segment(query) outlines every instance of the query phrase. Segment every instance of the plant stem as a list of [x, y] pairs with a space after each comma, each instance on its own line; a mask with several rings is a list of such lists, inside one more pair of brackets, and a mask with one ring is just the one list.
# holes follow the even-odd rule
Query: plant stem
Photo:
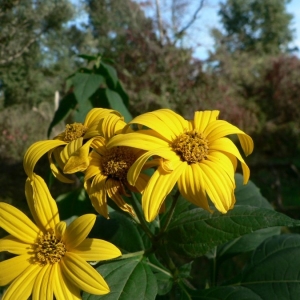
[[216, 277], [217, 269], [216, 271], [217, 265], [217, 260], [216, 256], [217, 252], [217, 247], [214, 247], [214, 255], [212, 259], [211, 260], [210, 266], [211, 272], [210, 271], [211, 275], [210, 286], [213, 287], [215, 286], [216, 282]]
[[139, 221], [139, 223], [138, 223], [151, 240], [154, 238], [154, 235], [150, 230], [145, 220], [143, 215], [137, 202], [138, 201], [134, 193], [132, 191], [131, 193], [132, 197], [130, 198], [132, 199], [131, 203], [133, 207], [137, 217]]

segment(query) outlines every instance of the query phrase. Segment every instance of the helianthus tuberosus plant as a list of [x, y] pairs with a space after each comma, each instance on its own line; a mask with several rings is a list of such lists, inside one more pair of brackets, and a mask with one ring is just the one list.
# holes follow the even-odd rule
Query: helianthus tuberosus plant
[[[3, 299], [26, 299], [32, 294], [33, 299], [70, 299], [227, 299], [269, 299], [264, 296], [275, 292], [272, 280], [281, 283], [280, 293], [287, 293], [286, 284], [299, 278], [295, 266], [288, 272], [279, 272], [278, 268], [287, 267], [300, 244], [298, 235], [279, 235], [279, 226], [300, 226], [299, 222], [275, 211], [249, 179], [250, 170], [243, 157], [251, 154], [254, 146], [251, 137], [235, 126], [219, 118], [220, 111], [196, 111], [192, 120], [188, 120], [170, 109], [162, 109], [140, 115], [127, 123], [117, 110], [94, 108], [87, 115], [83, 123], [68, 124], [65, 131], [52, 140], [40, 141], [30, 147], [24, 157], [24, 168], [28, 177], [25, 187], [26, 198], [32, 215], [33, 221], [10, 204], [0, 203], [0, 225], [9, 235], [0, 240], [0, 250], [16, 255], [0, 263], [0, 285], [6, 286]], [[53, 199], [45, 182], [36, 172], [36, 165], [44, 154], [48, 154], [50, 169], [55, 178], [69, 184], [75, 177], [83, 184], [77, 190]], [[221, 263], [245, 251], [253, 254], [249, 262], [239, 262], [244, 268], [237, 274], [226, 277]], [[283, 257], [282, 264], [275, 264], [277, 251]], [[238, 137], [239, 142], [232, 139], [233, 134]], [[59, 215], [63, 215], [66, 220], [61, 221]]]

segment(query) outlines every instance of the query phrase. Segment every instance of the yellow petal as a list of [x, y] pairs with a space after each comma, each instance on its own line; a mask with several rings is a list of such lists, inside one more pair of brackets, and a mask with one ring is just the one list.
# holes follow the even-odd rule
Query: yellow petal
[[33, 264], [29, 266], [28, 266], [26, 270], [24, 270], [8, 288], [4, 294], [2, 300], [17, 299], [28, 299], [32, 292], [36, 277], [41, 270], [43, 268], [39, 265], [37, 264]]
[[66, 142], [59, 140], [47, 140], [43, 141], [40, 141], [35, 143], [29, 147], [24, 156], [23, 164], [25, 172], [26, 172], [27, 176], [31, 178], [32, 177], [34, 168], [37, 162], [44, 154], [53, 149], [60, 146], [65, 145], [66, 145]]
[[227, 138], [221, 138], [216, 140], [209, 145], [210, 150], [215, 150], [234, 155], [241, 163], [244, 179], [244, 185], [248, 182], [250, 174], [250, 170], [241, 156], [237, 148], [231, 140]]
[[22, 212], [13, 206], [3, 202], [0, 202], [0, 226], [6, 231], [21, 241], [26, 243], [33, 244], [35, 241], [40, 231], [40, 229]]
[[107, 284], [101, 275], [92, 267], [84, 260], [79, 256], [74, 253], [68, 252], [61, 261], [62, 272], [65, 277], [72, 283], [77, 286], [82, 290], [88, 293], [97, 295], [101, 295], [109, 293], [109, 288]]
[[65, 233], [67, 227], [65, 222], [63, 221], [59, 222], [57, 225], [56, 223], [55, 230], [55, 235], [56, 233], [58, 237], [62, 237], [66, 234]]
[[93, 141], [92, 137], [91, 139], [84, 144], [84, 145], [74, 152], [72, 153], [64, 167], [64, 173], [69, 174], [75, 173], [78, 172], [82, 172], [86, 170], [89, 165], [90, 162], [89, 157], [90, 148], [91, 144]]
[[4, 261], [0, 262], [0, 271], [1, 269], [0, 276], [0, 286], [4, 286], [10, 283], [22, 273], [31, 265], [30, 260], [32, 259], [32, 255], [25, 254], [23, 255], [17, 256]]
[[118, 248], [112, 244], [104, 240], [88, 238], [75, 248], [73, 248], [72, 253], [74, 253], [81, 257], [83, 259], [87, 261], [96, 261], [107, 260], [115, 258], [121, 256], [122, 254]]
[[96, 215], [92, 214], [86, 214], [77, 218], [67, 227], [65, 232], [64, 241], [66, 244], [67, 250], [70, 251], [81, 243], [82, 243], [85, 238], [87, 237], [91, 230], [94, 224], [96, 219]]
[[134, 187], [138, 190], [138, 192], [142, 193], [146, 187], [147, 183], [149, 182], [150, 178], [148, 175], [141, 173], [140, 173], [139, 177], [138, 177]]
[[[86, 171], [85, 174], [84, 180], [86, 181], [95, 176], [102, 173], [102, 167], [101, 169], [102, 161], [101, 156], [97, 153], [93, 151], [90, 154], [90, 162], [89, 166]], [[106, 176], [105, 177], [106, 179]]]
[[178, 187], [180, 192], [184, 198], [188, 200], [192, 203], [206, 210], [210, 211], [205, 191], [205, 183], [203, 179], [202, 170], [198, 164], [191, 164], [186, 167], [185, 170], [179, 178], [178, 181]]
[[160, 167], [156, 170], [149, 181], [148, 185], [144, 191], [142, 198], [142, 206], [146, 220], [149, 222], [153, 221], [158, 214], [161, 206], [167, 195], [170, 193], [177, 181], [180, 176], [184, 171], [188, 163], [179, 161], [176, 167], [172, 173], [167, 173]]
[[203, 133], [206, 128], [208, 125], [209, 124], [217, 119], [219, 115], [219, 111], [217, 110], [213, 110], [215, 111], [196, 111], [194, 115], [194, 127], [198, 132]]
[[28, 254], [31, 252], [32, 252], [32, 245], [27, 243], [25, 243], [14, 237], [10, 235], [7, 236], [0, 239], [0, 252], [5, 251], [15, 254], [19, 255]]
[[46, 265], [42, 267], [41, 271], [38, 274], [35, 281], [33, 288], [32, 296], [32, 300], [42, 300], [40, 299], [47, 300], [52, 300], [53, 298], [53, 278], [51, 277], [53, 265], [51, 264], [46, 264]]
[[66, 163], [69, 159], [71, 155], [75, 152], [81, 147], [82, 147], [83, 143], [83, 138], [81, 137], [74, 140], [73, 140], [66, 145], [60, 153], [60, 158], [63, 164], [67, 164]]
[[68, 280], [63, 275], [61, 269], [61, 265], [59, 264], [54, 264], [52, 269], [52, 273], [51, 275], [53, 282], [54, 292], [56, 300], [67, 300], [65, 299], [72, 300], [77, 300], [82, 299], [80, 295], [80, 291], [78, 287], [77, 287]]
[[241, 143], [243, 149], [246, 155], [248, 155], [252, 153], [254, 146], [252, 138], [237, 127], [225, 121], [221, 120], [217, 120], [217, 121], [210, 123], [204, 131], [204, 133], [209, 141], [210, 143], [218, 139], [231, 134], [237, 134]]
[[146, 113], [136, 117], [128, 124], [139, 124], [152, 129], [168, 140], [171, 141], [188, 129], [188, 121], [183, 118], [171, 110], [167, 109], [161, 109], [155, 111]]
[[110, 114], [101, 120], [100, 125], [101, 123], [101, 132], [100, 134], [102, 135], [108, 140], [115, 135], [121, 133], [125, 126], [126, 126], [126, 122], [124, 122], [124, 119], [116, 115], [112, 114]]
[[33, 217], [36, 223], [40, 228], [45, 230], [54, 229], [56, 224], [60, 222], [58, 210], [56, 202], [52, 197], [48, 188], [45, 182], [39, 175], [33, 174], [32, 179], [27, 178], [25, 186], [25, 193], [28, 204]]

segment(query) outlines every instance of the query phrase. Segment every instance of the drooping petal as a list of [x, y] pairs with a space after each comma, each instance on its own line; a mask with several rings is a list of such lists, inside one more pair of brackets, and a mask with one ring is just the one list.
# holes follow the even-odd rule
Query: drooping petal
[[234, 193], [233, 195], [234, 188], [234, 184], [231, 180], [226, 172], [217, 164], [210, 161], [206, 160], [201, 164], [201, 168], [203, 171], [203, 177], [205, 184], [205, 188], [208, 195], [215, 206], [220, 212], [225, 213], [232, 207], [235, 202]]
[[101, 120], [100, 125], [101, 123], [101, 135], [103, 135], [104, 136], [106, 140], [108, 140], [112, 137], [117, 134], [120, 134], [126, 125], [126, 121], [125, 123], [123, 117], [118, 116], [113, 114], [111, 114]]
[[40, 231], [40, 229], [22, 212], [13, 206], [3, 202], [0, 202], [0, 226], [6, 231], [21, 241], [25, 243], [32, 244], [34, 243]]
[[180, 176], [184, 171], [188, 163], [179, 161], [176, 167], [172, 173], [167, 173], [160, 167], [156, 170], [149, 181], [148, 185], [144, 191], [142, 198], [142, 206], [146, 220], [149, 222], [153, 221], [158, 214], [161, 206], [167, 195], [170, 193], [177, 181]]
[[102, 175], [103, 174], [97, 174], [93, 179], [92, 183], [86, 182], [85, 186], [89, 195], [90, 198], [93, 206], [98, 213], [102, 215], [106, 218], [108, 218], [107, 196], [107, 193], [105, 188], [106, 182], [107, 177]]
[[139, 175], [144, 166], [144, 165], [148, 160], [151, 157], [156, 155], [161, 157], [168, 161], [172, 162], [173, 161], [177, 162], [178, 161], [178, 157], [174, 151], [173, 151], [168, 147], [161, 147], [163, 148], [158, 148], [152, 151], [149, 151], [139, 157], [138, 158], [130, 168], [128, 172], [127, 177], [129, 183], [134, 186]]
[[[101, 167], [102, 163], [101, 156], [97, 153], [93, 151], [93, 152], [90, 153], [90, 162], [89, 166], [86, 171], [85, 174], [84, 180], [86, 181], [95, 176], [102, 173], [102, 169]], [[105, 177], [106, 179], [106, 176]]]
[[129, 124], [139, 124], [147, 127], [152, 129], [157, 132], [168, 140], [171, 141], [188, 129], [188, 122], [182, 117], [176, 113], [171, 110], [167, 109], [161, 109], [151, 112], [145, 113], [133, 119]]
[[184, 198], [188, 200], [192, 203], [206, 210], [210, 211], [206, 194], [205, 189], [205, 183], [203, 179], [202, 170], [198, 164], [192, 164], [187, 166], [182, 174], [178, 180], [178, 187], [180, 192]]
[[147, 134], [146, 135], [142, 129], [141, 131], [130, 133], [123, 134], [119, 134], [111, 138], [106, 145], [108, 149], [111, 148], [119, 146], [126, 146], [136, 148], [143, 150], [152, 150], [163, 147], [167, 147], [169, 146], [169, 142], [162, 139], [158, 137]]
[[0, 271], [1, 269], [0, 276], [0, 286], [4, 286], [10, 283], [28, 268], [31, 264], [30, 260], [32, 259], [32, 255], [24, 254], [0, 262]]
[[210, 151], [211, 150], [215, 150], [220, 151], [225, 153], [229, 153], [235, 156], [241, 163], [244, 179], [244, 185], [248, 182], [250, 174], [250, 170], [241, 156], [237, 148], [231, 140], [227, 138], [220, 138], [209, 144]]
[[243, 149], [246, 155], [248, 155], [252, 153], [254, 146], [252, 138], [237, 127], [223, 120], [218, 120], [214, 122], [213, 122], [208, 125], [204, 131], [204, 133], [209, 141], [210, 142], [212, 142], [218, 139], [226, 136], [232, 134], [237, 134], [240, 140]]
[[28, 204], [32, 215], [34, 219], [36, 224], [38, 225], [40, 229], [49, 230], [50, 228], [54, 229], [56, 224], [60, 222], [58, 210], [56, 202], [52, 197], [48, 188], [45, 182], [39, 175], [33, 174], [32, 179], [28, 178], [25, 185], [25, 193]]
[[44, 154], [53, 149], [60, 146], [65, 145], [66, 145], [66, 141], [56, 140], [47, 140], [43, 141], [39, 141], [30, 146], [26, 152], [24, 156], [23, 164], [25, 172], [30, 179], [32, 177], [34, 168], [37, 162]]
[[63, 164], [65, 165], [69, 159], [71, 155], [75, 152], [80, 148], [82, 147], [83, 143], [83, 138], [81, 137], [76, 139], [66, 144], [66, 146], [60, 152], [60, 158]]
[[88, 167], [90, 162], [89, 155], [90, 147], [93, 141], [93, 138], [89, 139], [84, 145], [70, 155], [70, 156], [64, 167], [64, 173], [69, 174], [75, 173], [77, 172], [81, 172], [85, 171]]
[[81, 257], [83, 259], [87, 261], [96, 261], [109, 260], [118, 257], [122, 255], [121, 251], [115, 246], [112, 244], [104, 240], [97, 239], [91, 238], [93, 239], [90, 238], [86, 239], [79, 245], [75, 248], [73, 248], [72, 253], [74, 253]]
[[105, 190], [106, 190], [108, 195], [118, 206], [118, 207], [124, 211], [129, 213], [134, 216], [136, 214], [135, 213], [131, 206], [125, 202], [121, 195], [126, 195], [126, 192], [120, 181], [111, 179], [109, 178], [106, 182], [105, 186]]
[[217, 119], [219, 115], [219, 111], [217, 110], [213, 110], [215, 111], [196, 111], [194, 115], [194, 127], [199, 133], [203, 133], [208, 125], [209, 124], [213, 122]]
[[15, 254], [19, 255], [28, 254], [32, 252], [32, 245], [23, 242], [11, 235], [9, 235], [0, 239], [0, 252], [5, 251]]
[[72, 283], [77, 286], [82, 290], [88, 293], [97, 295], [101, 295], [109, 293], [109, 288], [107, 284], [101, 275], [91, 266], [84, 260], [79, 256], [71, 252], [67, 252], [64, 257], [61, 261], [62, 272], [65, 277]]
[[92, 214], [85, 214], [75, 219], [66, 229], [64, 237], [64, 241], [66, 245], [68, 251], [70, 251], [81, 243], [83, 242], [83, 241], [87, 236], [90, 232], [94, 224], [96, 219], [96, 215]]
[[52, 271], [53, 265], [51, 264], [46, 264], [46, 265], [42, 267], [40, 272], [37, 275], [36, 279], [34, 283], [32, 295], [32, 300], [42, 300], [40, 299], [47, 300], [52, 300], [53, 298], [53, 284]]
[[2, 300], [19, 299], [28, 299], [32, 292], [36, 277], [41, 270], [42, 268], [40, 265], [36, 264], [31, 264], [14, 280], [5, 292], [3, 296]]
[[68, 280], [63, 275], [62, 273], [60, 264], [54, 264], [52, 270], [52, 272], [51, 277], [53, 281], [54, 293], [56, 300], [67, 300], [65, 299], [72, 300], [77, 300], [82, 299], [80, 295], [80, 291], [78, 287], [77, 287]]
[[150, 178], [148, 175], [141, 173], [140, 173], [139, 177], [137, 179], [134, 187], [138, 190], [138, 192], [142, 193], [146, 187], [147, 183], [149, 182]]

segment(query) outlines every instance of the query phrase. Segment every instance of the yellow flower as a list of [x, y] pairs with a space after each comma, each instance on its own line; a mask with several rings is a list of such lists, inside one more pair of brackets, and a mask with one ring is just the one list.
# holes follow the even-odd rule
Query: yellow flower
[[[94, 138], [100, 134], [99, 131], [101, 120], [110, 114], [114, 114], [121, 116], [118, 112], [110, 109], [94, 108], [87, 115], [83, 124], [79, 123], [67, 124], [65, 131], [57, 136], [52, 140], [47, 140], [36, 142], [29, 148], [25, 154], [23, 163], [25, 171], [29, 178], [32, 178], [35, 165], [40, 158], [47, 152], [50, 163], [50, 167], [54, 176], [64, 183], [71, 183], [74, 181], [63, 175], [66, 174], [83, 171], [87, 168], [89, 161], [88, 156], [90, 148]], [[74, 166], [72, 159], [70, 161], [70, 157], [76, 157], [76, 166]]]
[[207, 195], [220, 212], [225, 213], [232, 208], [235, 202], [234, 190], [235, 186], [234, 175], [238, 159], [241, 163], [244, 176], [244, 185], [248, 181], [250, 174], [249, 168], [244, 161], [235, 145], [226, 135], [237, 134], [246, 155], [252, 154], [253, 148], [253, 142], [250, 136], [224, 120], [217, 120], [220, 111], [196, 111], [193, 120], [189, 121], [169, 109], [163, 109], [152, 112], [146, 113], [135, 118], [128, 124], [139, 124], [140, 128], [145, 128], [133, 133], [121, 134], [111, 139], [107, 146], [109, 148], [119, 146], [134, 147], [148, 151], [138, 158], [128, 172], [128, 182], [134, 186], [138, 175], [146, 161], [153, 156], [160, 156], [160, 165], [154, 173], [143, 193], [142, 205], [146, 220], [150, 222], [156, 217], [163, 202], [177, 182], [180, 193], [189, 201], [205, 209], [210, 210]]
[[136, 192], [142, 192], [150, 178], [141, 172], [136, 179], [135, 186], [129, 185], [127, 179], [127, 173], [130, 167], [135, 161], [144, 151], [137, 149], [126, 147], [119, 147], [107, 149], [106, 145], [111, 138], [122, 131], [127, 124], [118, 116], [112, 114], [103, 120], [102, 125], [103, 132], [102, 130], [103, 137], [97, 137], [94, 141], [93, 150], [90, 154], [90, 161], [89, 166], [85, 172], [84, 184], [94, 207], [98, 213], [108, 218], [107, 195], [124, 211], [134, 215], [134, 212], [130, 205], [125, 202], [122, 196], [130, 196], [126, 191], [126, 189]]
[[57, 300], [74, 299], [81, 299], [80, 289], [92, 294], [100, 295], [109, 293], [109, 287], [103, 278], [87, 261], [107, 260], [118, 257], [121, 253], [118, 248], [106, 241], [87, 237], [95, 222], [96, 216], [92, 214], [83, 215], [76, 219], [67, 227], [65, 222], [60, 221], [57, 206], [42, 178], [33, 174], [34, 181], [27, 178], [25, 192], [29, 207], [36, 224], [31, 221], [26, 215], [16, 208], [6, 203], [0, 203], [0, 226], [10, 234], [0, 240], [0, 251], [6, 251], [18, 255], [0, 263], [0, 286], [10, 285], [3, 296], [2, 300], [28, 299], [32, 293], [32, 299], [53, 299], [53, 293]]

